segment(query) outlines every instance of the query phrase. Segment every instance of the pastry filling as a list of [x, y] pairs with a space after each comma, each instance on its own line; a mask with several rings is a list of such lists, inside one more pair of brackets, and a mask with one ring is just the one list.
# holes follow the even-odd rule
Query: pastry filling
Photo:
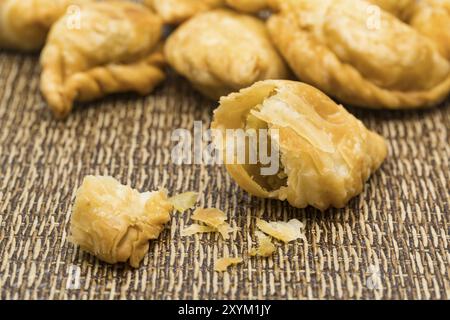
[[[245, 169], [256, 183], [269, 192], [278, 190], [282, 187], [287, 185], [287, 175], [282, 164], [279, 149], [273, 144], [278, 144], [272, 137], [268, 123], [257, 117], [253, 111], [260, 111], [263, 106], [270, 98], [261, 105], [256, 106], [251, 112], [247, 114], [245, 130], [248, 132], [250, 131], [255, 133], [256, 137], [252, 140], [256, 142], [256, 146], [251, 143], [247, 143], [247, 159], [249, 159], [249, 152], [255, 152], [259, 153], [264, 152], [271, 161], [277, 161], [278, 170], [276, 174], [269, 175], [263, 174], [263, 168], [267, 168], [274, 165], [273, 163], [263, 164], [260, 160], [260, 156], [256, 157], [257, 161], [255, 164], [249, 163], [244, 165]], [[261, 134], [263, 131], [267, 132], [267, 140], [265, 145], [260, 143], [261, 139]], [[256, 147], [256, 151], [251, 149]]]

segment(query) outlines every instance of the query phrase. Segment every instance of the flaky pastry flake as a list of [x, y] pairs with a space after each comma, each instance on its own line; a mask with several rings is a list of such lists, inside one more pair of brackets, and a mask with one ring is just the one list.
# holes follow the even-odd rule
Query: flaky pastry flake
[[217, 232], [217, 229], [210, 226], [195, 224], [193, 224], [185, 228], [181, 231], [181, 236], [185, 237], [186, 236], [190, 236], [201, 233], [208, 233]]
[[222, 9], [217, 9], [196, 16], [178, 28], [169, 38], [165, 46], [165, 53], [169, 64], [179, 73], [188, 79], [196, 89], [208, 97], [215, 100], [222, 96], [250, 85], [259, 80], [270, 79], [283, 79], [288, 77], [288, 71], [283, 61], [273, 46], [263, 22], [253, 17]]
[[180, 194], [170, 197], [169, 201], [179, 213], [182, 213], [190, 209], [194, 206], [197, 201], [198, 195], [198, 193], [194, 192], [188, 192]]
[[91, 2], [94, 0], [0, 0], [0, 48], [14, 49], [25, 51], [35, 51], [39, 49], [44, 45], [47, 34], [53, 23], [59, 18], [69, 9], [69, 14], [72, 14], [74, 19], [77, 19], [77, 14], [78, 6], [85, 3]]
[[273, 168], [278, 163], [279, 171], [271, 175], [262, 174], [262, 164], [240, 163], [233, 161], [226, 163], [226, 168], [235, 181], [245, 190], [254, 196], [286, 200], [294, 207], [303, 208], [310, 205], [324, 211], [331, 206], [339, 208], [345, 206], [350, 199], [362, 192], [366, 180], [382, 163], [387, 155], [387, 146], [385, 140], [377, 134], [368, 130], [360, 121], [320, 91], [304, 83], [284, 80], [266, 80], [221, 99], [219, 107], [215, 110], [212, 128], [221, 133], [226, 146], [226, 129], [267, 128], [270, 142], [278, 146], [277, 159], [273, 159]]
[[149, 248], [149, 240], [158, 238], [164, 227], [170, 220], [170, 213], [173, 207], [169, 201], [165, 190], [141, 193], [128, 186], [122, 185], [112, 177], [94, 176], [86, 176], [77, 193], [71, 220], [71, 229], [70, 241], [104, 261], [111, 264], [128, 261], [131, 266], [137, 268]]
[[215, 265], [214, 267], [215, 271], [220, 272], [225, 272], [230, 266], [239, 264], [243, 262], [243, 259], [238, 257], [237, 258], [231, 257], [223, 257], [225, 258], [220, 258], [215, 261]]
[[[194, 211], [192, 216], [192, 220], [198, 221], [205, 224], [221, 234], [224, 239], [228, 239], [230, 233], [237, 231], [239, 229], [231, 227], [227, 222], [225, 222], [227, 218], [226, 214], [222, 211], [218, 209], [214, 208], [199, 208]], [[209, 229], [205, 229], [207, 233], [210, 232]], [[200, 230], [197, 227], [196, 230]]]
[[263, 233], [257, 230], [256, 235], [258, 239], [258, 245], [256, 248], [252, 248], [250, 251], [250, 255], [252, 256], [256, 256], [269, 257], [273, 255], [276, 250], [275, 246], [272, 242], [270, 238]]
[[268, 222], [258, 218], [256, 225], [261, 231], [269, 235], [278, 240], [282, 241], [286, 243], [300, 239], [305, 239], [303, 232], [304, 228], [304, 224], [297, 219], [292, 219], [287, 222], [282, 221]]
[[70, 112], [75, 101], [91, 101], [112, 93], [133, 91], [143, 95], [150, 93], [165, 77], [162, 67], [164, 63], [164, 58], [159, 44], [162, 31], [162, 20], [141, 4], [125, 1], [111, 1], [89, 3], [80, 7], [80, 11], [82, 22], [78, 28], [71, 28], [69, 21], [71, 17], [69, 13], [58, 20], [52, 27], [45, 46], [41, 56], [42, 73], [41, 78], [41, 90], [49, 106], [56, 116], [63, 117]]
[[294, 72], [300, 80], [310, 84], [346, 103], [363, 107], [395, 109], [420, 108], [435, 106], [445, 99], [450, 92], [450, 63], [440, 53], [438, 48], [432, 40], [403, 22], [397, 17], [381, 9], [378, 16], [368, 10], [373, 4], [363, 0], [286, 0], [280, 13], [272, 16], [268, 22], [268, 28], [276, 45]]

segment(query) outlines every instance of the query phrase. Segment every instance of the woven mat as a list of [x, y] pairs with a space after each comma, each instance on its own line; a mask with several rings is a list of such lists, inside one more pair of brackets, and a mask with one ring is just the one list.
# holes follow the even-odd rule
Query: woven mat
[[[56, 121], [47, 109], [39, 93], [37, 57], [2, 52], [0, 58], [0, 296], [4, 299], [233, 299], [375, 299], [450, 299], [449, 268], [449, 157], [450, 103], [428, 111], [399, 112], [352, 110], [368, 127], [381, 133], [390, 143], [390, 157], [368, 183], [363, 194], [352, 201], [347, 208], [322, 213], [313, 209], [299, 210], [277, 201], [269, 201], [250, 197], [231, 180], [223, 167], [192, 165], [177, 166], [170, 162], [171, 133], [174, 128], [192, 128], [194, 120], [201, 120], [208, 127], [215, 104], [195, 93], [185, 81], [173, 75], [151, 96], [143, 98], [132, 95], [121, 95], [77, 108], [66, 121]], [[174, 193], [195, 190], [203, 194], [199, 205], [219, 207], [228, 213], [232, 221], [243, 230], [225, 242], [216, 233], [180, 239], [180, 229], [190, 223], [189, 214], [174, 215], [171, 223], [158, 240], [151, 243], [149, 253], [138, 270], [122, 265], [110, 266], [79, 250], [67, 241], [71, 208], [76, 189], [87, 174], [108, 174], [143, 191], [164, 186]], [[253, 258], [223, 274], [213, 272], [213, 260], [226, 254], [242, 256], [251, 248], [256, 216], [274, 220], [298, 218], [305, 222], [308, 247], [302, 241], [279, 246], [273, 259]]]

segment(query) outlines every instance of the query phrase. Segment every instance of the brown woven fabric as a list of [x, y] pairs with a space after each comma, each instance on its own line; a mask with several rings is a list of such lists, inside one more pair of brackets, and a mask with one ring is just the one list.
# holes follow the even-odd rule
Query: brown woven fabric
[[[388, 138], [391, 156], [368, 183], [364, 193], [343, 209], [321, 213], [313, 209], [299, 210], [280, 202], [251, 198], [229, 178], [224, 168], [195, 165], [176, 166], [170, 162], [171, 133], [174, 128], [192, 128], [194, 119], [209, 124], [215, 104], [197, 95], [185, 81], [173, 75], [155, 94], [145, 98], [129, 95], [115, 96], [100, 102], [78, 107], [66, 121], [57, 121], [52, 117], [39, 93], [39, 70], [36, 57], [10, 53], [0, 53], [0, 297], [4, 299], [119, 299], [247, 299], [252, 298], [271, 299], [324, 298], [448, 299], [450, 295], [449, 268], [449, 157], [450, 103], [431, 110], [406, 112], [370, 111], [351, 109], [364, 123]], [[190, 223], [190, 212], [183, 215], [175, 214], [170, 225], [159, 240], [152, 242], [148, 253], [140, 268], [135, 270], [123, 265], [110, 266], [81, 251], [67, 241], [71, 208], [76, 190], [86, 174], [108, 174], [143, 191], [165, 186], [173, 193], [195, 190], [202, 193], [200, 205], [217, 207], [225, 211], [242, 231], [226, 242], [217, 234], [180, 238], [180, 229]], [[308, 247], [302, 241], [278, 246], [273, 259], [252, 258], [222, 274], [213, 271], [213, 260], [226, 254], [244, 256], [251, 248], [256, 216], [274, 220], [298, 218], [305, 222]]]

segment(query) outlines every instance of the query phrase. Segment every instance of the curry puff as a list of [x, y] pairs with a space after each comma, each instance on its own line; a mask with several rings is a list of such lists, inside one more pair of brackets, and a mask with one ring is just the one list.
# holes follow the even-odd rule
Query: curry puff
[[259, 80], [272, 79], [285, 79], [288, 75], [287, 67], [271, 42], [264, 23], [253, 17], [222, 9], [219, 9], [198, 15], [179, 27], [168, 39], [165, 48], [165, 53], [169, 64], [179, 73], [188, 79], [193, 85], [197, 89], [205, 95], [215, 100], [234, 91], [247, 87]]
[[[349, 200], [362, 192], [365, 184], [371, 174], [380, 167], [387, 155], [387, 145], [382, 137], [366, 128], [360, 121], [320, 91], [304, 83], [282, 80], [266, 80], [255, 84], [249, 88], [222, 98], [219, 107], [214, 113], [213, 129], [221, 134], [225, 146], [230, 145], [227, 140], [230, 136], [225, 133], [231, 129], [241, 129], [261, 136], [261, 128], [269, 132], [267, 145], [277, 144], [278, 170], [269, 174], [263, 170], [267, 165], [262, 163], [240, 162], [227, 158], [226, 165], [228, 172], [239, 185], [252, 195], [267, 198], [286, 200], [294, 207], [301, 208], [311, 205], [323, 211], [331, 206], [339, 208], [344, 207]], [[247, 145], [248, 150], [253, 146]]]
[[75, 17], [77, 15], [78, 5], [90, 2], [94, 0], [0, 0], [0, 48], [12, 49], [26, 51], [34, 51], [39, 49], [43, 46], [49, 30], [53, 23], [63, 15], [67, 11]]
[[42, 73], [41, 78], [41, 90], [49, 106], [57, 116], [62, 117], [70, 112], [75, 101], [88, 101], [99, 98], [112, 93], [133, 91], [144, 95], [149, 93], [166, 77], [163, 71], [164, 59], [160, 43], [162, 31], [162, 20], [143, 5], [125, 1], [109, 1], [88, 4], [81, 7], [82, 22], [79, 28], [68, 28], [69, 15], [64, 16], [53, 25], [41, 56]]
[[[381, 9], [378, 13], [368, 9], [374, 5], [368, 1], [340, 0], [288, 0], [283, 2], [282, 12], [271, 17], [267, 24], [272, 38], [292, 69], [299, 79], [316, 87], [343, 102], [361, 107], [399, 109], [427, 107], [436, 105], [445, 99], [450, 92], [450, 63], [442, 53], [445, 49], [440, 49], [433, 37], [427, 37], [425, 31], [420, 32], [415, 28], [405, 23], [398, 17]], [[390, 9], [401, 16], [404, 7]]]

